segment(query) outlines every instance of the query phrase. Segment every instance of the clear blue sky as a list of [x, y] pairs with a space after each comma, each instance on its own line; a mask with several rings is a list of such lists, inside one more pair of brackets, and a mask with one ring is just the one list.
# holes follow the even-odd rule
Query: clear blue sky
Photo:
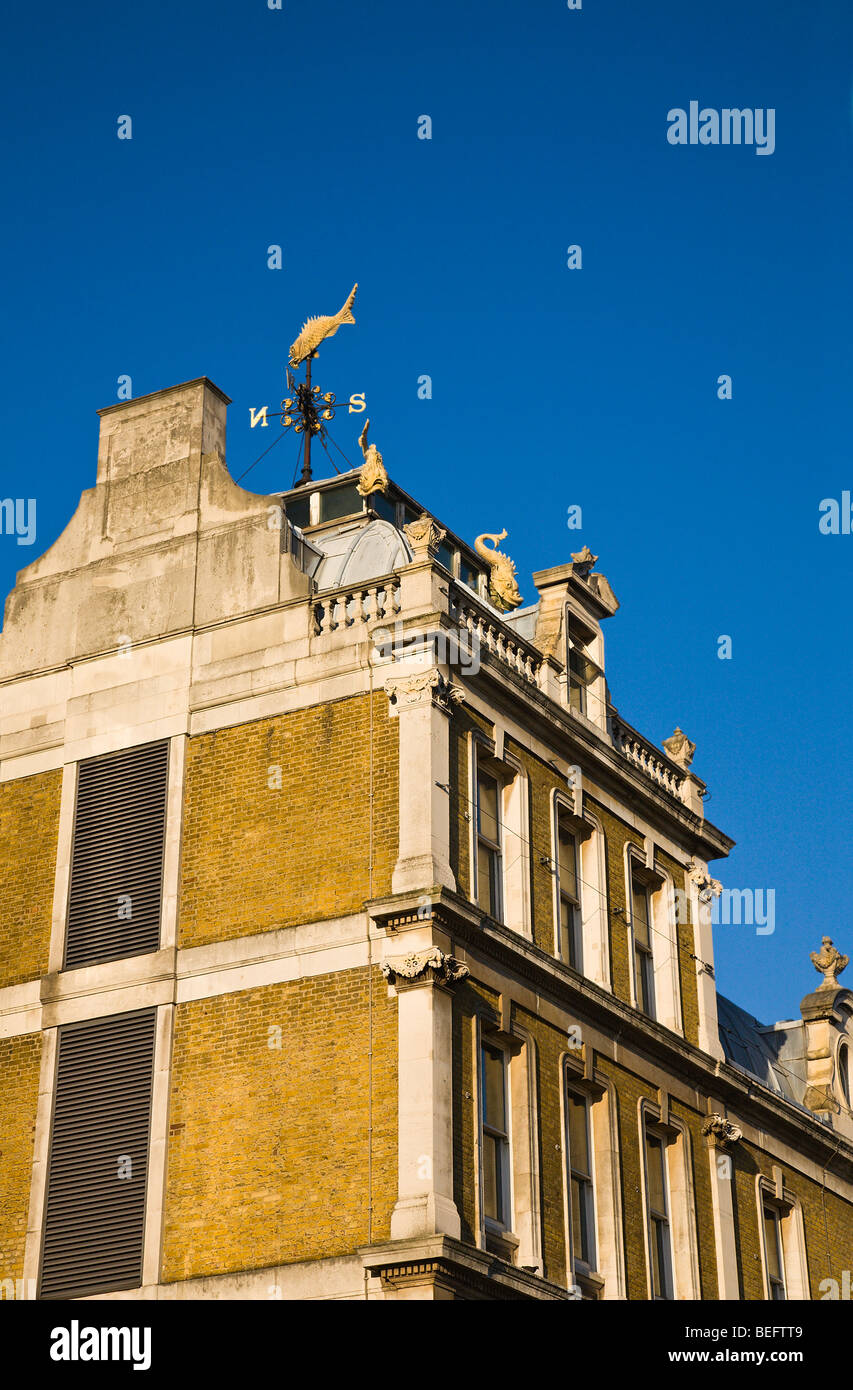
[[[706, 811], [739, 845], [715, 870], [728, 886], [775, 890], [775, 933], [724, 925], [716, 931], [717, 985], [767, 1021], [791, 1016], [818, 979], [807, 958], [825, 931], [852, 954], [850, 536], [819, 534], [819, 501], [850, 489], [853, 10], [847, 0], [584, 0], [581, 12], [558, 0], [435, 0], [428, 5], [307, 0], [270, 11], [265, 0], [59, 5], [12, 8], [4, 20], [2, 111], [5, 212], [1, 231], [6, 305], [1, 496], [37, 498], [38, 534], [29, 550], [0, 535], [1, 587], [57, 537], [95, 473], [98, 408], [115, 402], [118, 376], [129, 373], [137, 396], [205, 373], [231, 396], [227, 459], [238, 477], [272, 435], [248, 428], [248, 406], [279, 401], [287, 348], [308, 313], [333, 313], [357, 279], [356, 321], [322, 351], [315, 376], [340, 396], [366, 391], [374, 438], [393, 477], [467, 538], [506, 526], [527, 602], [536, 597], [529, 575], [589, 543], [623, 605], [605, 627], [611, 693], [621, 713], [657, 743], [679, 723], [698, 744], [694, 768], [713, 791]], [[694, 100], [704, 107], [775, 108], [776, 150], [668, 144], [666, 112]], [[295, 453], [285, 441], [245, 481], [264, 493], [291, 485]], [[363, 417], [340, 417], [332, 431], [351, 459]], [[583, 270], [567, 269], [566, 247], [583, 246]], [[268, 245], [283, 246], [284, 269], [267, 269]], [[582, 505], [583, 530], [567, 530], [568, 505]], [[417, 399], [417, 377], [432, 375], [433, 400]], [[118, 116], [132, 116], [132, 141], [116, 139]], [[717, 400], [719, 374], [733, 377], [733, 399]], [[432, 116], [433, 140], [417, 139], [417, 118]], [[732, 636], [733, 659], [717, 659], [720, 635]]]

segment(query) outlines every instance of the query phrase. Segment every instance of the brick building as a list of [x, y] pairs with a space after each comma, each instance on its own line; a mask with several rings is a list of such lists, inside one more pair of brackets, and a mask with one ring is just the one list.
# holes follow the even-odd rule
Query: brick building
[[792, 987], [808, 990], [796, 1020], [764, 1027], [714, 990], [710, 862], [725, 856], [733, 842], [705, 818], [689, 740], [677, 730], [661, 752], [616, 713], [605, 678], [602, 626], [619, 605], [588, 551], [533, 577], [537, 602], [523, 606], [490, 537], [468, 546], [374, 467], [266, 497], [238, 488], [224, 466], [226, 397], [205, 378], [102, 410], [97, 479], [53, 547], [22, 571], [6, 605], [0, 648], [0, 1273], [6, 1297], [425, 1299], [796, 1299], [834, 1296], [853, 1249], [853, 994], [836, 979], [844, 962], [831, 943], [791, 966]]

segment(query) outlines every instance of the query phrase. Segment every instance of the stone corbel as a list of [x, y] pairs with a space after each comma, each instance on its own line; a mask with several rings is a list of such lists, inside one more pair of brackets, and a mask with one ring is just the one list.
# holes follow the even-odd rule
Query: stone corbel
[[453, 706], [464, 699], [464, 691], [446, 678], [437, 670], [433, 669], [406, 676], [393, 677], [386, 682], [384, 687], [389, 699], [391, 717], [396, 716], [401, 711], [430, 704], [449, 716]]
[[722, 884], [710, 875], [707, 864], [701, 860], [693, 857], [688, 866], [688, 878], [696, 887], [701, 901], [708, 902], [713, 897], [718, 897], [722, 891]]
[[705, 1119], [702, 1128], [702, 1132], [706, 1139], [708, 1147], [724, 1152], [728, 1152], [742, 1139], [742, 1129], [718, 1113], [713, 1113]]
[[468, 977], [470, 972], [468, 967], [436, 947], [425, 950], [382, 963], [381, 970], [386, 979], [399, 990], [426, 985], [451, 986]]

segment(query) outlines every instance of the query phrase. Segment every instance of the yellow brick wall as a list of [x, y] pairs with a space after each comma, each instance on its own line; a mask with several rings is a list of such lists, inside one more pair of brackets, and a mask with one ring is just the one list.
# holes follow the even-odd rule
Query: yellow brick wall
[[62, 774], [60, 769], [25, 778], [0, 783], [0, 988], [36, 979], [47, 972], [54, 888]]
[[28, 1214], [41, 1059], [42, 1034], [28, 1034], [0, 1040], [0, 1280], [22, 1278]]
[[[168, 1281], [339, 1255], [390, 1237], [390, 1214], [397, 1195], [397, 1007], [378, 968], [362, 968], [181, 1004], [176, 1010], [165, 1211], [163, 1278]], [[372, 1008], [372, 1108], [368, 1082]], [[368, 1195], [368, 1170], [372, 1170], [372, 1220]]]
[[[190, 738], [185, 783], [178, 945], [186, 947], [360, 911], [366, 899], [389, 894], [398, 841], [398, 725], [389, 715], [387, 697], [382, 690], [374, 695], [372, 727], [370, 696], [357, 696]], [[371, 834], [371, 742], [373, 750], [373, 871], [369, 865]]]

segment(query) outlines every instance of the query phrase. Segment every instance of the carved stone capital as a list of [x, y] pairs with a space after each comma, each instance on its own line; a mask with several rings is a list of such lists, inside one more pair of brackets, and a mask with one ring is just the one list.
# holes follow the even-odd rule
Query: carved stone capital
[[386, 682], [384, 687], [388, 696], [392, 714], [399, 714], [401, 710], [416, 708], [430, 703], [444, 713], [449, 714], [453, 706], [464, 698], [464, 691], [449, 681], [437, 670], [432, 669], [406, 676], [393, 677]]
[[714, 1113], [707, 1117], [703, 1124], [702, 1131], [708, 1142], [709, 1146], [724, 1151], [729, 1151], [742, 1137], [742, 1130], [736, 1125], [717, 1113]]
[[446, 534], [445, 530], [437, 526], [433, 519], [426, 511], [419, 518], [407, 524], [403, 528], [411, 544], [415, 555], [427, 553], [431, 556], [435, 555]]
[[444, 954], [437, 946], [390, 961], [384, 962], [381, 967], [383, 976], [398, 989], [422, 985], [453, 985], [470, 974], [468, 967], [451, 956]]
[[662, 747], [671, 759], [686, 770], [690, 768], [695, 751], [696, 746], [677, 725], [672, 735], [667, 739], [663, 740]]

